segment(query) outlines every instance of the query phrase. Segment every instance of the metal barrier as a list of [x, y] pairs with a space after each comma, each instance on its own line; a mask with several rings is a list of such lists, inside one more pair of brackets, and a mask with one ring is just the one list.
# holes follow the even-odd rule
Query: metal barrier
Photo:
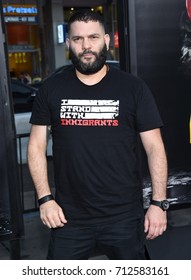
[[[24, 212], [33, 211], [37, 211], [38, 209], [36, 193], [28, 167], [26, 157], [26, 153], [25, 156], [23, 151], [27, 152], [27, 148], [28, 140], [30, 133], [26, 133], [22, 134], [16, 135], [17, 141], [17, 151], [18, 157], [20, 184], [21, 199], [23, 214]], [[22, 144], [23, 139], [25, 139], [24, 147]]]
[[[35, 188], [29, 171], [27, 160], [27, 151], [28, 141], [30, 134], [31, 133], [25, 133], [21, 134], [17, 134], [16, 136], [17, 140], [17, 150], [18, 160], [19, 170], [20, 184], [21, 200], [23, 213], [26, 212], [32, 211], [36, 211], [38, 210], [38, 206]], [[51, 148], [52, 142], [51, 144], [52, 139], [50, 134], [49, 133], [47, 140], [47, 155], [48, 171], [48, 175], [50, 183], [51, 184], [53, 193], [54, 193], [54, 183], [52, 155]]]

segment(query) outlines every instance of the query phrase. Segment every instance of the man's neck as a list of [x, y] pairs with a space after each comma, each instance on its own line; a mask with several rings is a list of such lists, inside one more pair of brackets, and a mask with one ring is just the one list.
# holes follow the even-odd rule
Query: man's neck
[[99, 71], [93, 74], [87, 75], [80, 73], [76, 68], [76, 74], [79, 80], [83, 83], [90, 86], [93, 85], [94, 85], [100, 82], [107, 73], [108, 72], [108, 68], [107, 65], [104, 65]]

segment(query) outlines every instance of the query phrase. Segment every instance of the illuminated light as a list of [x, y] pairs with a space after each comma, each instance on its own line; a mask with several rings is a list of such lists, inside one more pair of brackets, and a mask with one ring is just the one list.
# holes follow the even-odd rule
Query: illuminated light
[[118, 33], [117, 30], [114, 34], [114, 44], [115, 48], [119, 48], [119, 40]]
[[94, 8], [91, 8], [91, 11], [94, 11]]
[[71, 11], [74, 11], [74, 8], [71, 8]]
[[103, 7], [102, 6], [98, 6], [97, 8], [97, 12], [98, 11], [102, 13], [103, 11]]
[[24, 52], [22, 53], [23, 59], [23, 63], [26, 63], [27, 62], [26, 57], [26, 53]]
[[186, 7], [188, 16], [191, 21], [191, 0], [186, 0]]
[[19, 56], [18, 61], [19, 63], [23, 63], [22, 56], [22, 54], [20, 53], [18, 53], [18, 58]]
[[16, 52], [14, 55], [14, 60], [16, 64], [19, 63], [18, 58], [18, 54]]
[[64, 43], [65, 43], [66, 39], [66, 24], [61, 24], [57, 25], [57, 39], [59, 44]]

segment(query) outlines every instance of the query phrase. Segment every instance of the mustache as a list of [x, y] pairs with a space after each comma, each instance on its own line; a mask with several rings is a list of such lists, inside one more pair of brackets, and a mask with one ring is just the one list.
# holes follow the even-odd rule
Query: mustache
[[79, 57], [81, 57], [86, 54], [92, 54], [96, 56], [97, 54], [96, 53], [89, 50], [86, 50], [79, 54]]

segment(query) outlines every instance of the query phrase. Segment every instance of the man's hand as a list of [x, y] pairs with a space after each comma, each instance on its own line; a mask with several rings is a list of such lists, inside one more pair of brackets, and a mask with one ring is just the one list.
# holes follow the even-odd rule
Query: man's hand
[[53, 200], [51, 200], [47, 202], [42, 204], [40, 207], [40, 216], [43, 223], [45, 225], [50, 228], [52, 228], [63, 227], [66, 222], [67, 224], [67, 220], [66, 220], [63, 212], [61, 207]]
[[157, 206], [151, 205], [150, 206], [147, 211], [145, 217], [144, 227], [145, 229], [145, 233], [147, 233], [146, 239], [151, 240], [163, 234], [167, 227], [167, 216], [166, 211], [164, 211]]

